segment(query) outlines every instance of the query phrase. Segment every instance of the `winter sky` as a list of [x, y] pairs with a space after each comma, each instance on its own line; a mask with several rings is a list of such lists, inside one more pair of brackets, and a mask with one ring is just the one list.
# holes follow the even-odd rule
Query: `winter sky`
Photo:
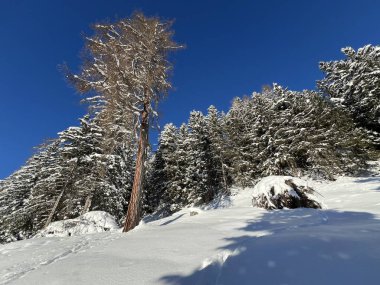
[[[44, 139], [55, 137], [56, 133], [72, 125], [78, 125], [77, 118], [84, 114], [86, 108], [79, 104], [80, 96], [65, 81], [57, 66], [65, 61], [75, 72], [80, 64], [79, 56], [83, 43], [83, 34], [91, 34], [89, 24], [108, 19], [113, 20], [129, 16], [136, 8], [148, 15], [157, 15], [167, 19], [175, 19], [175, 39], [188, 47], [173, 56], [175, 67], [173, 81], [175, 88], [161, 105], [161, 125], [167, 122], [173, 122], [178, 125], [187, 119], [190, 111], [194, 109], [205, 111], [211, 103], [219, 109], [226, 111], [233, 97], [247, 95], [260, 90], [263, 85], [277, 82], [294, 90], [315, 88], [315, 81], [323, 76], [318, 69], [318, 61], [342, 58], [340, 48], [346, 46], [357, 48], [366, 44], [379, 44], [380, 38], [380, 1], [363, 0], [359, 1], [343, 0], [299, 1], [263, 0], [258, 1], [200, 0], [185, 1], [171, 0], [53, 0], [1, 0], [0, 5], [0, 88], [1, 92], [0, 115], [0, 179], [7, 176], [20, 167], [33, 152], [33, 147], [42, 143]], [[154, 133], [152, 141], [156, 141]]]

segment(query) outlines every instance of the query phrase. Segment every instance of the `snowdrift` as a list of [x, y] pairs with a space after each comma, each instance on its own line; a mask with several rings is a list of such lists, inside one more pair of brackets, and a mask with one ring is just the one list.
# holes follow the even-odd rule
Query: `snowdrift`
[[119, 228], [114, 217], [108, 213], [103, 211], [93, 211], [85, 214], [77, 218], [73, 219], [64, 220], [51, 223], [49, 226], [39, 232], [35, 237], [61, 237], [82, 235], [86, 234], [103, 232], [117, 230]]
[[276, 209], [291, 208], [289, 209], [300, 208], [313, 208], [318, 209], [322, 208], [321, 203], [314, 194], [315, 190], [308, 186], [307, 182], [301, 179], [289, 176], [268, 176], [259, 181], [255, 186], [253, 190], [252, 204], [254, 206], [271, 210]]

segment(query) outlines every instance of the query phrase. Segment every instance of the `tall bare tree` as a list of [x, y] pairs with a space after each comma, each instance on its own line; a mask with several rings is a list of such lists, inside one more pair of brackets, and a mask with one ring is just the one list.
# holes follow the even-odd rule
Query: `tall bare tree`
[[182, 47], [173, 41], [172, 21], [161, 21], [157, 17], [149, 18], [140, 13], [136, 13], [129, 19], [124, 19], [112, 24], [96, 24], [93, 28], [95, 32], [93, 36], [86, 38], [85, 53], [83, 64], [81, 71], [78, 75], [68, 75], [69, 79], [73, 82], [79, 91], [83, 93], [93, 91], [103, 97], [106, 121], [123, 120], [127, 129], [134, 123], [134, 130], [139, 132], [138, 141], [138, 149], [136, 157], [136, 166], [133, 187], [124, 228], [125, 232], [131, 230], [139, 223], [144, 172], [144, 166], [148, 141], [149, 122], [155, 117], [157, 103], [167, 92], [171, 87], [169, 80], [169, 72], [172, 66], [168, 59], [168, 53]]

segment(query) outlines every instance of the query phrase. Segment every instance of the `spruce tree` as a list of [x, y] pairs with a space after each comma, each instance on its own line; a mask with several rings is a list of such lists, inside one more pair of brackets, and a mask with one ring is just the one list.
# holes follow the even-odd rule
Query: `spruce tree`
[[214, 197], [216, 189], [213, 184], [214, 177], [213, 176], [213, 169], [211, 153], [211, 146], [207, 126], [206, 118], [201, 112], [195, 111], [191, 111], [188, 125], [189, 129], [189, 134], [186, 142], [188, 146], [187, 160], [189, 161], [186, 171], [186, 179], [190, 181], [190, 185], [187, 186], [191, 189], [190, 201], [196, 204], [208, 203]]
[[34, 198], [33, 193], [33, 189], [39, 185], [41, 181], [47, 181], [49, 187], [54, 187], [54, 179], [48, 179], [57, 167], [54, 162], [59, 155], [58, 140], [52, 140], [40, 146], [37, 151], [26, 163], [21, 169], [17, 171], [4, 180], [2, 184], [2, 190], [0, 193], [0, 243], [23, 239], [33, 236], [37, 229], [35, 224], [39, 224], [41, 229], [43, 223], [40, 219], [39, 212], [41, 208], [37, 208], [33, 207], [33, 199], [39, 199], [42, 208], [49, 202], [39, 197]]
[[[246, 98], [235, 98], [229, 111], [226, 116], [226, 131], [228, 150], [227, 156], [231, 164], [231, 176], [232, 174], [234, 184], [244, 187], [250, 186], [257, 175], [257, 166], [260, 160], [260, 153], [256, 150], [258, 146], [258, 138], [265, 132], [261, 129], [267, 125], [262, 121], [263, 117], [259, 117], [252, 109], [255, 105], [252, 106], [250, 98], [244, 97]], [[256, 126], [258, 122], [260, 126]]]
[[342, 51], [346, 57], [342, 60], [326, 62], [320, 62], [320, 68], [325, 74], [325, 78], [317, 82], [318, 86], [325, 94], [329, 95], [336, 104], [342, 107], [349, 112], [356, 123], [368, 131], [375, 145], [380, 149], [380, 46], [367, 45], [355, 51], [352, 47], [343, 48]]
[[253, 93], [252, 98], [236, 99], [227, 115], [228, 129], [228, 138], [233, 146], [232, 163], [235, 183], [244, 186], [254, 182], [256, 178], [269, 175], [290, 175], [297, 176], [307, 174], [332, 179], [334, 174], [353, 173], [365, 167], [368, 145], [362, 132], [356, 128], [348, 114], [336, 107], [327, 99], [312, 91], [293, 92], [287, 90], [275, 84], [272, 89], [259, 93]]
[[[164, 184], [164, 190], [162, 199], [162, 203], [169, 213], [177, 211], [188, 204], [188, 190], [185, 179], [185, 172], [187, 167], [186, 162], [186, 156], [184, 156], [184, 137], [180, 138], [179, 130], [172, 124], [167, 124], [162, 133], [160, 140], [160, 146], [159, 150], [162, 154], [164, 165], [164, 171], [165, 175]], [[184, 135], [184, 129], [182, 126], [182, 135]]]
[[99, 113], [94, 117], [86, 116], [80, 120], [82, 124], [78, 127], [71, 127], [60, 133], [57, 138], [41, 146], [36, 154], [19, 170], [2, 182], [2, 190], [0, 194], [0, 238], [1, 242], [27, 238], [33, 236], [36, 232], [54, 221], [74, 218], [88, 211], [95, 210], [106, 211], [117, 218], [120, 224], [124, 221], [124, 215], [127, 208], [132, 187], [134, 163], [134, 159], [136, 152], [134, 145], [125, 144], [121, 147], [114, 147], [112, 153], [104, 151], [104, 142], [107, 138], [104, 131], [99, 123]]
[[217, 110], [213, 105], [208, 108], [208, 113], [206, 119], [210, 144], [210, 148], [212, 163], [213, 166], [211, 170], [213, 179], [212, 184], [219, 191], [226, 193], [228, 193], [228, 190], [231, 183], [230, 168], [230, 163], [228, 159], [228, 151], [230, 149], [227, 143], [225, 131], [225, 115]]

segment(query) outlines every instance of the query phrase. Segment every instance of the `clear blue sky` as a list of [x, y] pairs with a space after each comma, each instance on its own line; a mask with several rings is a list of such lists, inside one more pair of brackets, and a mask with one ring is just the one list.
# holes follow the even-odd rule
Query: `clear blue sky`
[[262, 85], [276, 82], [296, 90], [315, 87], [315, 81], [323, 76], [318, 69], [318, 61], [342, 58], [340, 48], [348, 45], [357, 48], [367, 43], [380, 44], [380, 1], [333, 1], [235, 0], [195, 0], [189, 1], [164, 0], [0, 0], [0, 7], [0, 135], [0, 180], [20, 167], [32, 153], [34, 147], [69, 126], [78, 124], [77, 118], [84, 114], [85, 108], [79, 104], [80, 96], [66, 83], [56, 65], [66, 62], [74, 71], [80, 64], [78, 56], [83, 45], [82, 34], [90, 34], [89, 24], [108, 19], [112, 20], [129, 16], [136, 8], [148, 15], [156, 15], [169, 19], [175, 19], [176, 41], [187, 44], [187, 49], [176, 54], [173, 81], [175, 88], [161, 106], [161, 125], [167, 122], [173, 122], [178, 125], [187, 120], [189, 112], [194, 109], [205, 111], [210, 104], [214, 104], [218, 109], [227, 110], [233, 97], [248, 94], [255, 90], [260, 90]]

